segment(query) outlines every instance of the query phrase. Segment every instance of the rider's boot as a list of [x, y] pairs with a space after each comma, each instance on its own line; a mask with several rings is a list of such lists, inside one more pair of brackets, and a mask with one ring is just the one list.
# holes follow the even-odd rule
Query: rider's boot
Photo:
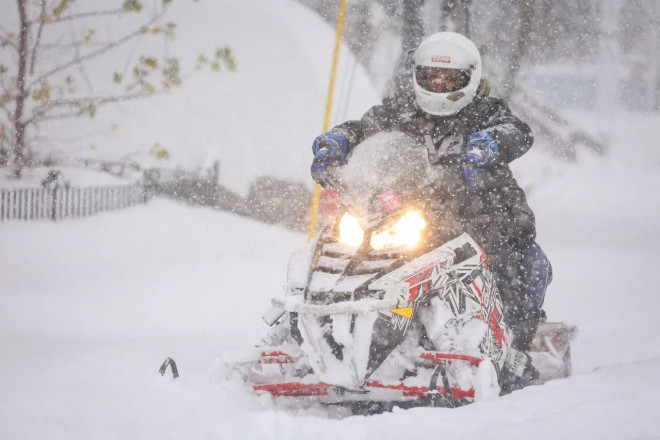
[[507, 394], [536, 382], [540, 376], [538, 371], [533, 365], [529, 352], [541, 318], [541, 313], [537, 313], [510, 326], [514, 337], [506, 363], [500, 376], [501, 394]]

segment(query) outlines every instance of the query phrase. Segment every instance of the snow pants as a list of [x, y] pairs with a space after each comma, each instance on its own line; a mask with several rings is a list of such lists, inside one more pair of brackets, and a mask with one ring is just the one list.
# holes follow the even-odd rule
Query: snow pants
[[498, 253], [489, 259], [502, 298], [506, 322], [514, 335], [514, 348], [523, 351], [528, 350], [538, 326], [547, 287], [552, 280], [552, 267], [546, 255], [537, 243], [533, 242], [531, 246], [523, 250], [510, 249], [506, 254]]

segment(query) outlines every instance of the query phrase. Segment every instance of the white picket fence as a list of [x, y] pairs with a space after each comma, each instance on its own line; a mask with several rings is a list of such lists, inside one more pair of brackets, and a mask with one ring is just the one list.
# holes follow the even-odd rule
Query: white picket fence
[[90, 187], [50, 188], [20, 188], [0, 189], [0, 221], [15, 220], [58, 220], [71, 219], [90, 216], [100, 212], [121, 209], [145, 202], [149, 199], [148, 193], [142, 184], [131, 185]]

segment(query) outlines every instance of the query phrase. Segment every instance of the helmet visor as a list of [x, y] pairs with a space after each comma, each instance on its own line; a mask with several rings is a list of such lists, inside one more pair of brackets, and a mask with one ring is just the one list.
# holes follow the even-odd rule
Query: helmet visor
[[424, 66], [418, 65], [415, 69], [415, 79], [419, 86], [430, 92], [439, 93], [448, 93], [457, 91], [467, 86], [470, 81], [470, 76], [468, 72], [460, 69], [450, 69], [438, 67]]

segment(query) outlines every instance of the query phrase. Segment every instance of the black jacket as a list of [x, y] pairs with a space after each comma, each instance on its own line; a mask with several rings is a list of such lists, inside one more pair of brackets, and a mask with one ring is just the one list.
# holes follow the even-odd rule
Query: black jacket
[[533, 144], [533, 137], [529, 126], [512, 114], [508, 106], [503, 100], [486, 95], [478, 98], [455, 115], [443, 117], [434, 116], [417, 109], [412, 99], [404, 97], [386, 98], [381, 105], [374, 106], [359, 120], [346, 122], [337, 126], [332, 130], [344, 134], [348, 140], [349, 150], [368, 137], [382, 130], [392, 129], [404, 132], [416, 138], [428, 147], [430, 140], [437, 149], [448, 136], [467, 138], [469, 134], [479, 131], [484, 131], [491, 135], [497, 143], [500, 151], [498, 158], [499, 164], [507, 164], [527, 152]]
[[465, 228], [485, 249], [494, 265], [503, 268], [511, 264], [511, 253], [524, 251], [535, 240], [535, 222], [533, 213], [527, 204], [524, 192], [513, 177], [508, 164], [529, 150], [533, 143], [533, 136], [528, 125], [512, 114], [507, 104], [501, 99], [482, 94], [457, 114], [449, 116], [434, 116], [417, 109], [413, 99], [403, 96], [385, 99], [381, 105], [373, 106], [360, 120], [348, 121], [331, 129], [347, 137], [349, 150], [373, 134], [386, 129], [401, 131], [414, 137], [428, 148], [431, 160], [440, 161], [443, 157], [434, 156], [439, 151], [454, 160], [454, 166], [459, 167], [456, 156], [464, 146], [467, 135], [479, 131], [484, 131], [491, 135], [498, 144], [499, 154], [496, 160], [479, 170], [479, 183], [475, 189], [456, 194], [461, 216], [465, 222]]

